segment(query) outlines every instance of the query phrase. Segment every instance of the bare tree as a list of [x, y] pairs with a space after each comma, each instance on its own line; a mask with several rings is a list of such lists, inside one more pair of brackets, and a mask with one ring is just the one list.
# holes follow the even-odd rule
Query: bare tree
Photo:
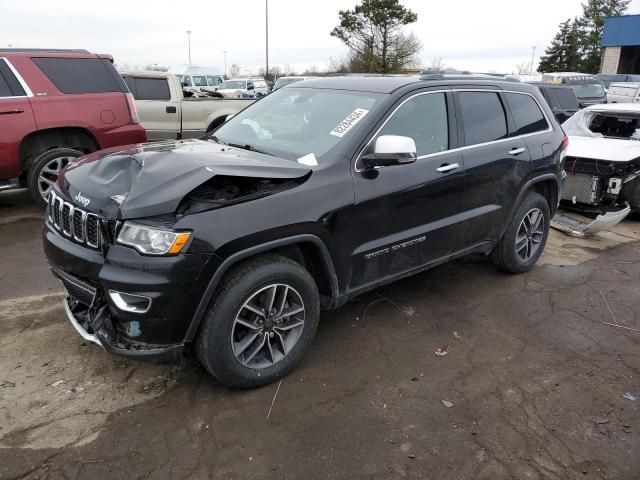
[[281, 67], [277, 65], [273, 65], [270, 69], [270, 75], [271, 79], [275, 80], [276, 79], [282, 75], [282, 71]]
[[436, 70], [443, 70], [446, 66], [444, 62], [442, 57], [437, 57], [432, 60], [432, 61], [430, 65], [430, 68]]
[[230, 78], [234, 78], [238, 77], [241, 71], [241, 69], [240, 65], [234, 63], [234, 64], [231, 65], [229, 69], [229, 74]]
[[530, 69], [531, 65], [529, 61], [524, 61], [515, 66], [515, 73], [520, 74], [527, 74], [531, 73]]
[[312, 65], [305, 69], [305, 70], [303, 73], [304, 76], [313, 76], [317, 75], [319, 71], [317, 66], [316, 65]]
[[165, 72], [169, 70], [169, 67], [155, 63], [153, 64], [147, 64], [144, 68], [144, 70], [149, 71], [154, 71]]

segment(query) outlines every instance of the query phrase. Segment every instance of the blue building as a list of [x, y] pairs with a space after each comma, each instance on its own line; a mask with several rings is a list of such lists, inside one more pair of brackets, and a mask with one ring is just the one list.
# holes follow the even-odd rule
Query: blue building
[[627, 16], [610, 17], [605, 19], [604, 30], [601, 43], [603, 49], [601, 67], [601, 73], [612, 74], [620, 73], [629, 74], [640, 74], [640, 15], [625, 15]]

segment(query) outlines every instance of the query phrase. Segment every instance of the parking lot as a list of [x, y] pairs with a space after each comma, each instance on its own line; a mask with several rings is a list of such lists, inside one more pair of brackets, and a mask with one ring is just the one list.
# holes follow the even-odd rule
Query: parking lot
[[[46, 269], [39, 236], [41, 213], [23, 190], [0, 194], [0, 237], [3, 247], [0, 288], [0, 478], [481, 478], [633, 479], [640, 469], [638, 403], [622, 396], [627, 392], [639, 394], [640, 296], [640, 221], [628, 220], [596, 238], [583, 241], [553, 231], [543, 259], [532, 272], [519, 276], [500, 274], [487, 263], [469, 260], [452, 263], [367, 294], [322, 318], [317, 338], [303, 365], [280, 383], [249, 391], [231, 391], [220, 386], [190, 357], [180, 368], [138, 363], [111, 356], [81, 339], [67, 321], [61, 305], [62, 289]], [[437, 347], [449, 352], [443, 358], [433, 354]]]

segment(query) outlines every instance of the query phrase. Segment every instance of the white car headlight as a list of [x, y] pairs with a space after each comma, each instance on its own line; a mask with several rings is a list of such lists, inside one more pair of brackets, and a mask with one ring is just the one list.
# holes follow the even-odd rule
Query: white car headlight
[[175, 232], [146, 226], [131, 222], [125, 222], [120, 231], [117, 238], [117, 242], [121, 244], [133, 247], [141, 253], [151, 255], [175, 255], [179, 253], [186, 244], [191, 234], [188, 232]]

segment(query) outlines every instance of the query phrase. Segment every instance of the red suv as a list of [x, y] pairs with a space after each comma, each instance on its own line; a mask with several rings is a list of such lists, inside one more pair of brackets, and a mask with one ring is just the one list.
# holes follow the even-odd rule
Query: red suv
[[34, 199], [44, 206], [48, 194], [61, 169], [73, 158], [108, 147], [146, 142], [146, 134], [138, 119], [134, 101], [126, 85], [114, 69], [112, 56], [93, 54], [83, 50], [0, 49], [0, 190], [28, 187]]

